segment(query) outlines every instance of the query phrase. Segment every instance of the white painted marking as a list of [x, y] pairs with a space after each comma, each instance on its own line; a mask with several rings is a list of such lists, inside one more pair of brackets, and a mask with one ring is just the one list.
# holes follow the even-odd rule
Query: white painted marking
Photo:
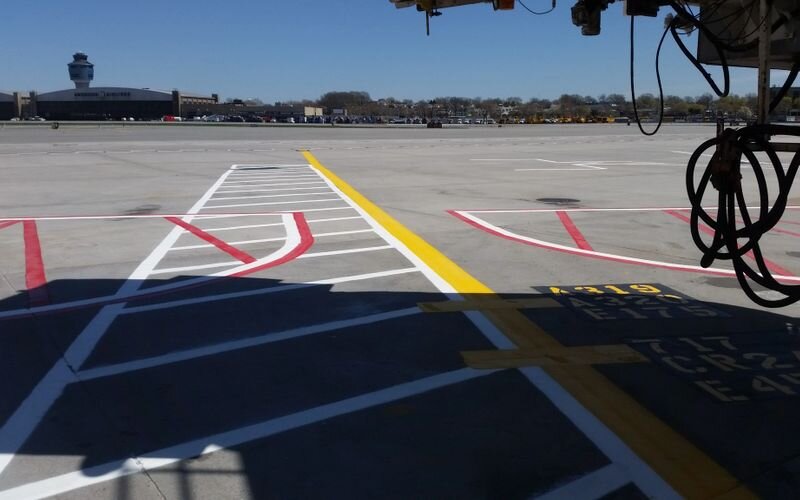
[[[66, 350], [63, 358], [58, 360], [8, 419], [0, 430], [0, 474], [4, 471], [15, 455], [44, 417], [51, 406], [60, 396], [67, 384], [73, 381], [74, 375], [71, 370], [80, 368], [124, 306], [124, 302], [105, 306], [100, 311], [75, 339]], [[151, 270], [166, 253], [167, 248], [177, 240], [183, 230], [176, 225], [170, 232], [139, 265], [122, 285], [114, 297], [122, 297], [133, 294], [137, 291]], [[192, 214], [196, 214], [224, 181], [229, 173], [225, 172], [192, 207], [183, 219], [188, 222], [192, 219]], [[63, 306], [61, 304], [51, 305], [28, 309], [31, 313], [39, 309]], [[8, 311], [3, 314], [18, 313], [14, 311]]]
[[343, 255], [347, 254], [362, 253], [390, 249], [395, 248], [390, 245], [385, 245], [381, 246], [365, 247], [350, 249], [311, 253], [307, 253], [298, 257], [299, 258], [312, 258]]
[[[310, 182], [302, 181], [300, 182], [276, 183], [268, 183], [254, 184], [250, 187], [256, 187], [260, 188], [264, 187], [285, 186], [296, 186], [305, 185], [320, 184], [323, 182], [317, 181]], [[246, 186], [229, 186], [235, 188], [241, 188]]]
[[261, 183], [275, 181], [281, 181], [281, 182], [307, 179], [317, 177], [313, 175], [295, 175], [293, 176], [262, 176], [246, 179], [248, 180], [229, 180], [225, 182], [225, 186], [244, 184]]
[[268, 211], [263, 212], [228, 213], [224, 214], [170, 214], [128, 215], [104, 215], [82, 216], [52, 216], [30, 217], [12, 217], [0, 218], [0, 222], [5, 221], [59, 221], [82, 220], [114, 220], [119, 219], [123, 220], [132, 219], [162, 219], [166, 217], [185, 218], [190, 216], [194, 219], [199, 220], [238, 217], [272, 216], [281, 217], [287, 212], [281, 211]]
[[[247, 229], [269, 227], [282, 226], [284, 223], [270, 223], [266, 224], [249, 225], [225, 227], [202, 229], [206, 232], [216, 232], [223, 231]], [[329, 218], [323, 219], [309, 220], [305, 221], [310, 224], [313, 223], [318, 223], [325, 222], [361, 219], [362, 217], [354, 216], [350, 217]], [[184, 231], [185, 234], [192, 234], [188, 231]]]
[[536, 500], [594, 500], [605, 496], [622, 487], [631, 482], [619, 467], [613, 464], [610, 464], [575, 480], [552, 490], [540, 496], [535, 496]]
[[211, 295], [141, 306], [129, 307], [121, 311], [120, 315], [135, 314], [211, 302], [234, 299], [252, 296], [290, 291], [320, 285], [332, 285], [349, 282], [366, 280], [419, 272], [415, 267], [398, 269], [321, 280], [298, 284], [273, 286], [254, 290]]
[[[645, 463], [617, 436], [600, 422], [593, 414], [577, 402], [569, 393], [542, 370], [538, 368], [524, 368], [520, 370], [535, 387], [542, 391], [581, 432], [610, 458], [612, 462], [622, 467], [640, 489], [647, 495], [654, 497], [672, 498], [677, 495], [673, 489]], [[386, 230], [329, 180], [320, 174], [332, 189], [337, 192], [387, 241], [411, 261], [439, 290], [447, 295], [450, 300], [465, 300], [453, 287], [395, 237]], [[471, 311], [465, 314], [486, 338], [499, 349], [508, 349], [515, 345], [501, 332], [479, 311]]]
[[237, 429], [212, 435], [129, 459], [121, 464], [113, 462], [27, 484], [0, 492], [0, 500], [20, 499], [33, 500], [61, 494], [81, 488], [172, 464], [194, 456], [201, 456], [280, 433], [358, 411], [389, 403], [492, 374], [494, 370], [478, 370], [464, 368], [402, 384], [291, 414], [275, 418]]
[[241, 264], [241, 261], [235, 260], [233, 261], [229, 261], [205, 264], [199, 265], [157, 269], [152, 271], [149, 275], [160, 275], [164, 274], [188, 272], [199, 270], [219, 268], [233, 266]]
[[[597, 171], [592, 169], [582, 168], [542, 168], [538, 169], [534, 168], [530, 168], [526, 169], [514, 169], [518, 172], [531, 171], [585, 171], [583, 172], [590, 171]], [[601, 168], [600, 170], [605, 170], [607, 169]]]
[[[544, 213], [564, 211], [565, 212], [640, 212], [663, 211], [691, 211], [692, 207], [650, 207], [648, 208], [566, 208], [544, 209], [478, 209], [460, 210], [454, 211], [460, 214], [493, 213]], [[717, 207], [703, 207], [707, 211], [716, 211]], [[800, 206], [787, 206], [786, 209], [800, 209]], [[746, 207], [749, 209], [757, 210], [761, 207]]]
[[315, 187], [293, 188], [267, 189], [253, 189], [235, 190], [219, 191], [220, 194], [242, 193], [253, 192], [279, 192], [292, 191], [313, 190], [317, 190], [322, 188], [320, 185]]
[[323, 208], [307, 209], [303, 209], [301, 213], [305, 214], [313, 212], [334, 211], [343, 210], [352, 210], [352, 207], [348, 206], [344, 206], [346, 207], [335, 207]]
[[244, 199], [260, 199], [271, 198], [288, 197], [307, 196], [326, 195], [330, 195], [334, 193], [328, 191], [323, 192], [301, 193], [292, 193], [273, 195], [264, 195], [242, 196], [230, 197], [212, 198], [211, 201], [243, 200]]
[[547, 398], [611, 460], [613, 464], [621, 470], [621, 474], [631, 480], [648, 498], [671, 499], [677, 499], [681, 498], [670, 485], [659, 476], [629, 448], [627, 444], [623, 441], [590, 412], [585, 409], [575, 398], [566, 391], [542, 369], [537, 367], [529, 367], [519, 369]]
[[[285, 237], [248, 240], [229, 242], [227, 243], [234, 246], [239, 246], [259, 243], [281, 241], [285, 240]], [[372, 229], [363, 229], [361, 230], [355, 230], [334, 232], [314, 234], [315, 238], [321, 237], [347, 235], [373, 232]], [[197, 245], [193, 245], [176, 247], [172, 247], [170, 251], [192, 250], [197, 249], [212, 248], [216, 245], [208, 244], [199, 244]]]
[[323, 199], [311, 200], [287, 201], [264, 202], [237, 204], [217, 205], [207, 206], [202, 209], [206, 210], [224, 208], [232, 208], [256, 206], [265, 206], [284, 205], [291, 204], [314, 203], [341, 201], [339, 198], [327, 198]]
[[272, 170], [285, 168], [306, 167], [310, 166], [307, 164], [236, 164], [231, 166], [230, 170], [239, 171], [266, 170]]
[[296, 338], [395, 319], [422, 313], [417, 306], [398, 310], [385, 312], [354, 318], [301, 327], [278, 332], [273, 332], [207, 346], [179, 351], [163, 355], [84, 370], [78, 373], [78, 378], [82, 381], [92, 380], [155, 367], [187, 361], [203, 357], [226, 353]]
[[[707, 274], [712, 273], [727, 276], [737, 276], [733, 270], [710, 267], [704, 268], [700, 266], [677, 264], [668, 262], [637, 258], [583, 249], [549, 242], [515, 233], [488, 222], [467, 212], [456, 211], [462, 216], [478, 225], [514, 239], [521, 240], [546, 249], [558, 250], [563, 252], [608, 260], [623, 264], [639, 264], [677, 270], [698, 272]], [[795, 276], [773, 275], [774, 278], [794, 283], [800, 282], [800, 277]]]
[[[690, 155], [690, 156], [694, 154], [693, 152], [683, 151], [671, 151], [669, 152], [674, 153], [681, 154]], [[705, 153], [703, 154], [701, 154], [701, 156], [708, 157], [713, 157], [713, 154], [709, 154]]]

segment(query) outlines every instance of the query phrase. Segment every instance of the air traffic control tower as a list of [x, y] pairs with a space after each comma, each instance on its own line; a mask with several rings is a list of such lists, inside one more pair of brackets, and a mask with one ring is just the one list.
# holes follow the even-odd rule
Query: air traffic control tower
[[88, 61], [88, 56], [82, 52], [78, 52], [73, 55], [73, 61], [68, 64], [70, 78], [74, 83], [76, 88], [79, 89], [88, 88], [90, 83], [93, 79], [94, 75], [94, 65]]

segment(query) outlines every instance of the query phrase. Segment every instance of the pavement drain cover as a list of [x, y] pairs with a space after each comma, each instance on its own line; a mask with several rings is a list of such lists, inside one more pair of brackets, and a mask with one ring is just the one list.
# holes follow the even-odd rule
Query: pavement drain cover
[[577, 199], [567, 198], [540, 198], [535, 201], [541, 202], [546, 204], [557, 205], [570, 205], [575, 204], [581, 201]]

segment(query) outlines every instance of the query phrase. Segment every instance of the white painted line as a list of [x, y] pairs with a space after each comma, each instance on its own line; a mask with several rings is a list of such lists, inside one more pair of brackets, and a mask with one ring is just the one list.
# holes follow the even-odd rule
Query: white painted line
[[[678, 494], [618, 437], [544, 371], [539, 368], [523, 368], [519, 370], [530, 382], [550, 399], [568, 419], [614, 463], [622, 467], [640, 489], [648, 496], [662, 498], [675, 498]], [[393, 246], [411, 262], [442, 292], [452, 300], [465, 300], [453, 287], [359, 206], [328, 179], [322, 176], [333, 190], [339, 193], [387, 242]], [[481, 313], [477, 311], [471, 311], [465, 314], [489, 341], [499, 349], [513, 348], [514, 344]]]
[[[312, 181], [310, 182], [304, 181], [300, 182], [276, 183], [266, 183], [254, 184], [248, 187], [261, 188], [279, 186], [295, 186], [321, 184], [323, 181]], [[222, 186], [225, 188], [233, 188], [237, 189], [247, 187], [246, 186], [235, 186]]]
[[630, 480], [618, 466], [611, 464], [552, 490], [540, 496], [535, 496], [536, 500], [594, 500], [605, 496], [617, 490], [630, 483]]
[[[544, 209], [480, 209], [458, 210], [454, 211], [460, 214], [493, 213], [547, 213], [564, 211], [565, 212], [641, 212], [664, 211], [687, 211], [692, 210], [692, 207], [650, 207], [646, 208], [566, 208]], [[707, 211], [716, 211], [717, 207], [704, 207], [703, 209]], [[786, 209], [800, 209], [800, 206], [787, 206]], [[761, 207], [748, 207], [748, 209], [758, 210]]]
[[241, 184], [264, 183], [264, 182], [279, 181], [283, 182], [290, 180], [300, 180], [318, 177], [314, 175], [297, 175], [295, 176], [261, 176], [254, 178], [248, 178], [248, 180], [230, 180], [225, 182], [224, 186], [228, 186]]
[[591, 169], [589, 168], [543, 168], [539, 169], [533, 168], [527, 169], [514, 169], [518, 172], [529, 171], [586, 171], [607, 170], [604, 168]]
[[350, 216], [352, 217], [347, 217], [327, 218], [321, 219], [307, 220], [308, 223], [313, 223], [332, 222], [348, 220], [361, 220], [361, 217], [355, 216]]
[[609, 429], [600, 420], [587, 410], [542, 369], [538, 367], [520, 368], [520, 371], [571, 421], [610, 459], [613, 464], [621, 470], [621, 474], [635, 484], [648, 498], [669, 499], [681, 499], [678, 493], [631, 450], [628, 445]]
[[231, 170], [245, 171], [262, 170], [276, 170], [284, 168], [303, 167], [310, 167], [309, 163], [292, 163], [288, 164], [282, 163], [271, 165], [264, 164], [258, 163], [250, 163], [252, 164], [231, 165]]
[[275, 286], [246, 291], [223, 294], [216, 294], [155, 304], [131, 307], [121, 310], [120, 315], [135, 314], [192, 305], [240, 298], [289, 291], [321, 285], [331, 285], [413, 273], [420, 271], [414, 267], [398, 269], [348, 276], [321, 280], [297, 284]]
[[[313, 234], [314, 238], [332, 236], [348, 235], [375, 232], [371, 229], [363, 229], [361, 230], [355, 230], [325, 233]], [[277, 237], [275, 238], [259, 239], [228, 242], [227, 243], [234, 246], [239, 246], [259, 243], [281, 241], [285, 240], [285, 237]], [[177, 251], [210, 248], [214, 248], [216, 245], [208, 244], [199, 244], [194, 245], [175, 247], [170, 248], [170, 251]]]
[[235, 171], [231, 174], [231, 178], [246, 178], [264, 175], [279, 175], [292, 174], [307, 173], [310, 169], [307, 167], [296, 167], [291, 168], [284, 168], [264, 170], [239, 171]]
[[[19, 406], [0, 429], [0, 474], [4, 471], [15, 455], [44, 417], [51, 406], [60, 396], [67, 384], [73, 381], [72, 369], [79, 369], [89, 356], [97, 344], [124, 307], [124, 302], [104, 306], [69, 346], [64, 353]], [[170, 232], [137, 267], [113, 297], [123, 297], [135, 294], [149, 273], [177, 240], [183, 229], [176, 225]], [[189, 210], [183, 220], [189, 223], [192, 219], [192, 214], [196, 214], [225, 180], [229, 172], [225, 172]], [[39, 308], [30, 308], [31, 312], [40, 309], [63, 306], [60, 303]]]
[[294, 168], [292, 169], [285, 169], [269, 170], [253, 171], [248, 173], [242, 172], [233, 172], [229, 178], [229, 180], [243, 179], [247, 179], [263, 177], [285, 176], [290, 175], [302, 175], [310, 173], [308, 168]]
[[254, 199], [274, 198], [285, 197], [310, 196], [323, 195], [330, 195], [334, 193], [327, 191], [322, 192], [300, 193], [292, 193], [272, 195], [262, 195], [242, 196], [230, 197], [212, 198], [211, 201], [224, 201], [231, 200]]
[[[681, 151], [671, 151], [669, 152], [674, 153], [681, 154], [690, 155], [690, 156], [694, 154], [693, 152]], [[713, 155], [704, 153], [705, 154], [701, 154], [701, 156], [708, 157], [713, 157]]]
[[[550, 242], [522, 235], [490, 223], [468, 212], [457, 211], [461, 217], [468, 219], [477, 226], [519, 242], [546, 249], [559, 251], [570, 254], [602, 259], [622, 264], [636, 264], [682, 271], [686, 271], [725, 276], [736, 276], [735, 271], [727, 269], [682, 264], [631, 257], [617, 254], [613, 254], [573, 247]], [[793, 283], [800, 282], [800, 277], [775, 274], [774, 278]]]
[[417, 306], [402, 309], [308, 326], [300, 327], [278, 332], [272, 332], [207, 346], [179, 351], [163, 355], [84, 370], [78, 373], [78, 379], [85, 381], [151, 368], [244, 349], [301, 337], [390, 320], [422, 313]]
[[174, 273], [191, 272], [191, 271], [209, 269], [220, 268], [238, 265], [242, 262], [234, 260], [235, 261], [230, 261], [190, 266], [155, 269], [150, 274], [151, 276]]
[[283, 211], [268, 211], [263, 212], [228, 213], [224, 214], [159, 214], [137, 215], [99, 215], [77, 216], [52, 216], [30, 217], [10, 217], [0, 218], [0, 222], [7, 221], [61, 221], [84, 220], [114, 220], [119, 219], [123, 220], [132, 219], [162, 219], [167, 217], [182, 218], [191, 217], [198, 220], [238, 217], [273, 216], [282, 217], [286, 213]]
[[288, 201], [263, 202], [238, 204], [218, 205], [207, 206], [202, 209], [206, 210], [224, 208], [232, 208], [256, 206], [268, 206], [294, 204], [311, 203], [316, 203], [338, 201], [343, 201], [338, 198], [326, 198], [324, 199], [310, 200]]
[[321, 186], [314, 187], [291, 188], [269, 189], [253, 189], [235, 190], [219, 191], [218, 194], [244, 193], [253, 192], [280, 192], [291, 191], [314, 190], [321, 189]]
[[385, 245], [381, 246], [365, 247], [351, 249], [311, 253], [307, 253], [298, 257], [299, 259], [304, 258], [312, 258], [343, 255], [347, 254], [362, 253], [391, 249], [395, 248], [390, 245]]
[[265, 421], [237, 429], [212, 435], [128, 459], [121, 464], [117, 461], [104, 464], [23, 485], [0, 492], [0, 500], [21, 499], [32, 500], [58, 495], [81, 488], [172, 464], [192, 457], [204, 455], [340, 416], [371, 408], [492, 374], [494, 370], [479, 370], [464, 368], [402, 384]]
[[[236, 226], [213, 228], [202, 228], [206, 232], [216, 232], [223, 231], [247, 229], [269, 227], [282, 226], [284, 223], [269, 223], [267, 224], [246, 225], [240, 226]], [[325, 222], [361, 219], [361, 217], [355, 216], [347, 217], [331, 218], [311, 220], [305, 220], [308, 224]], [[192, 234], [188, 231], [184, 231], [185, 234]]]
[[301, 173], [305, 173], [311, 170], [307, 167], [298, 167], [296, 168], [285, 168], [269, 170], [255, 170], [247, 172], [248, 171], [234, 171], [229, 178], [247, 178], [264, 175], [277, 175]]
[[337, 207], [323, 208], [307, 209], [303, 209], [301, 213], [305, 214], [313, 212], [334, 211], [341, 210], [350, 210], [354, 209], [350, 206], [346, 206], [344, 207]]

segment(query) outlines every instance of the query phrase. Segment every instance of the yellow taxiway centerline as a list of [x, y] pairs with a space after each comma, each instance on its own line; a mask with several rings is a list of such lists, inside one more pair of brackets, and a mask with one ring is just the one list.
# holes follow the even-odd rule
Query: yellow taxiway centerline
[[[566, 390], [619, 437], [642, 459], [680, 494], [687, 498], [757, 498], [749, 489], [682, 435], [675, 431], [591, 366], [584, 363], [566, 364], [547, 364], [541, 367]], [[374, 219], [460, 294], [465, 296], [472, 302], [486, 301], [489, 307], [481, 312], [519, 348], [525, 351], [558, 352], [566, 348], [515, 308], [497, 308], [497, 303], [503, 300], [494, 291], [471, 275], [419, 236], [408, 229], [324, 166], [308, 151], [302, 152], [309, 163]]]

